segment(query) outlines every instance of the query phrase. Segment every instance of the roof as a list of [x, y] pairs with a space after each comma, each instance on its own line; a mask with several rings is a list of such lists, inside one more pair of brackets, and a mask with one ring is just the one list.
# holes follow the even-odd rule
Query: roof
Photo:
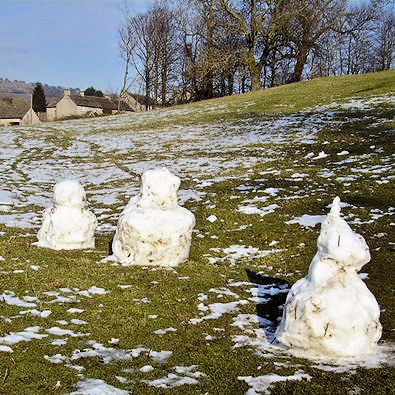
[[[96, 108], [100, 108], [106, 110], [118, 110], [118, 103], [109, 99], [110, 98], [103, 97], [91, 96], [71, 95], [70, 97], [73, 102], [78, 106], [83, 107]], [[48, 103], [47, 108], [56, 107], [57, 103], [64, 97], [60, 97], [52, 100]], [[133, 111], [125, 102], [121, 101], [120, 110], [127, 111]]]
[[127, 92], [127, 94], [135, 99], [136, 101], [142, 105], [154, 106], [155, 104], [155, 100], [149, 97], [147, 98], [146, 96], [132, 93]]
[[105, 97], [87, 96], [75, 95], [71, 95], [71, 98], [74, 103], [78, 106], [84, 107], [99, 108], [107, 110], [115, 110], [118, 108], [117, 107], [114, 102]]
[[[120, 110], [123, 111], [134, 111], [127, 103], [121, 100], [120, 103]], [[117, 110], [118, 108], [118, 100], [113, 100], [114, 104], [115, 102], [116, 108]]]
[[57, 97], [52, 99], [48, 102], [47, 107], [48, 108], [56, 107], [57, 103], [64, 97]]
[[22, 119], [29, 109], [29, 107], [26, 107], [21, 109], [19, 108], [9, 108], [1, 110], [0, 111], [0, 119], [14, 119], [18, 118]]

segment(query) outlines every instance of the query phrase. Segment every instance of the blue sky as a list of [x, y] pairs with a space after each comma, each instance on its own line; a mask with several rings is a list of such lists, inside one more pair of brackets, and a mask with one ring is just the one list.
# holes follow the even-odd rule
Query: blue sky
[[[12, 80], [23, 80], [27, 82], [39, 81], [51, 85], [84, 89], [91, 85], [102, 90], [118, 90], [121, 84], [123, 66], [118, 54], [117, 28], [122, 19], [122, 0], [0, 0], [0, 77]], [[136, 13], [147, 9], [152, 2], [151, 0], [127, 0], [131, 8]]]

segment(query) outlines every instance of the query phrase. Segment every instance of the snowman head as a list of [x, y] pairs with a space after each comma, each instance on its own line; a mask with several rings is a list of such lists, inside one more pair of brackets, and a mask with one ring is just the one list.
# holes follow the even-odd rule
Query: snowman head
[[170, 208], [177, 205], [177, 194], [180, 184], [180, 179], [165, 168], [160, 169], [145, 171], [142, 177], [142, 186], [141, 190], [142, 198], [155, 206], [163, 208]]
[[337, 196], [333, 201], [331, 210], [322, 224], [320, 234], [317, 242], [318, 252], [320, 259], [330, 259], [335, 262], [339, 267], [351, 267], [358, 271], [370, 260], [369, 248], [362, 236], [354, 232], [346, 222], [340, 215], [340, 200]]
[[54, 188], [54, 192], [53, 196], [55, 205], [57, 207], [65, 207], [84, 208], [86, 204], [86, 195], [84, 189], [78, 181], [74, 180], [65, 180], [56, 184]]

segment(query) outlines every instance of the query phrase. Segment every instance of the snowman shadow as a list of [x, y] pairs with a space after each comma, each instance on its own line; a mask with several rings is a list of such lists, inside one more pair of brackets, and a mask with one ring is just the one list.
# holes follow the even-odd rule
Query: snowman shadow
[[283, 312], [283, 307], [285, 303], [287, 294], [290, 288], [290, 283], [285, 280], [259, 274], [247, 268], [246, 273], [249, 280], [255, 288], [253, 295], [257, 300], [256, 311], [259, 321], [259, 327], [264, 330], [266, 338], [270, 343], [274, 342], [276, 329], [280, 323]]

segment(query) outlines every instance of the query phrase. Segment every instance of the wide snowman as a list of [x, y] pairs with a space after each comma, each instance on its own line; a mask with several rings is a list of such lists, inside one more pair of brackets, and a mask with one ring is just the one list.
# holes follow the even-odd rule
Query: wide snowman
[[195, 217], [190, 211], [178, 205], [177, 194], [180, 184], [180, 179], [165, 168], [143, 172], [142, 181], [142, 186], [139, 194], [131, 199], [120, 216], [112, 245], [112, 256], [108, 257], [106, 261], [116, 261], [125, 266], [134, 265], [174, 267], [188, 259], [191, 242], [193, 228], [195, 224]]
[[57, 250], [86, 249], [95, 247], [94, 233], [97, 225], [97, 221], [95, 215], [86, 208], [86, 195], [84, 189], [78, 181], [74, 180], [65, 180], [55, 184], [53, 196], [54, 206], [47, 208], [44, 212], [42, 225], [37, 235], [38, 241], [34, 244], [40, 247], [45, 247]]
[[380, 310], [376, 299], [356, 273], [370, 260], [369, 249], [363, 237], [355, 233], [340, 215], [340, 200], [337, 196], [333, 202], [331, 210], [322, 224], [321, 231], [317, 242], [318, 250], [310, 265], [308, 275], [295, 283], [288, 294], [283, 313], [282, 321], [276, 333], [277, 340], [291, 348], [310, 352], [321, 355], [340, 357], [350, 357], [373, 352], [381, 335], [381, 325], [379, 321]]

